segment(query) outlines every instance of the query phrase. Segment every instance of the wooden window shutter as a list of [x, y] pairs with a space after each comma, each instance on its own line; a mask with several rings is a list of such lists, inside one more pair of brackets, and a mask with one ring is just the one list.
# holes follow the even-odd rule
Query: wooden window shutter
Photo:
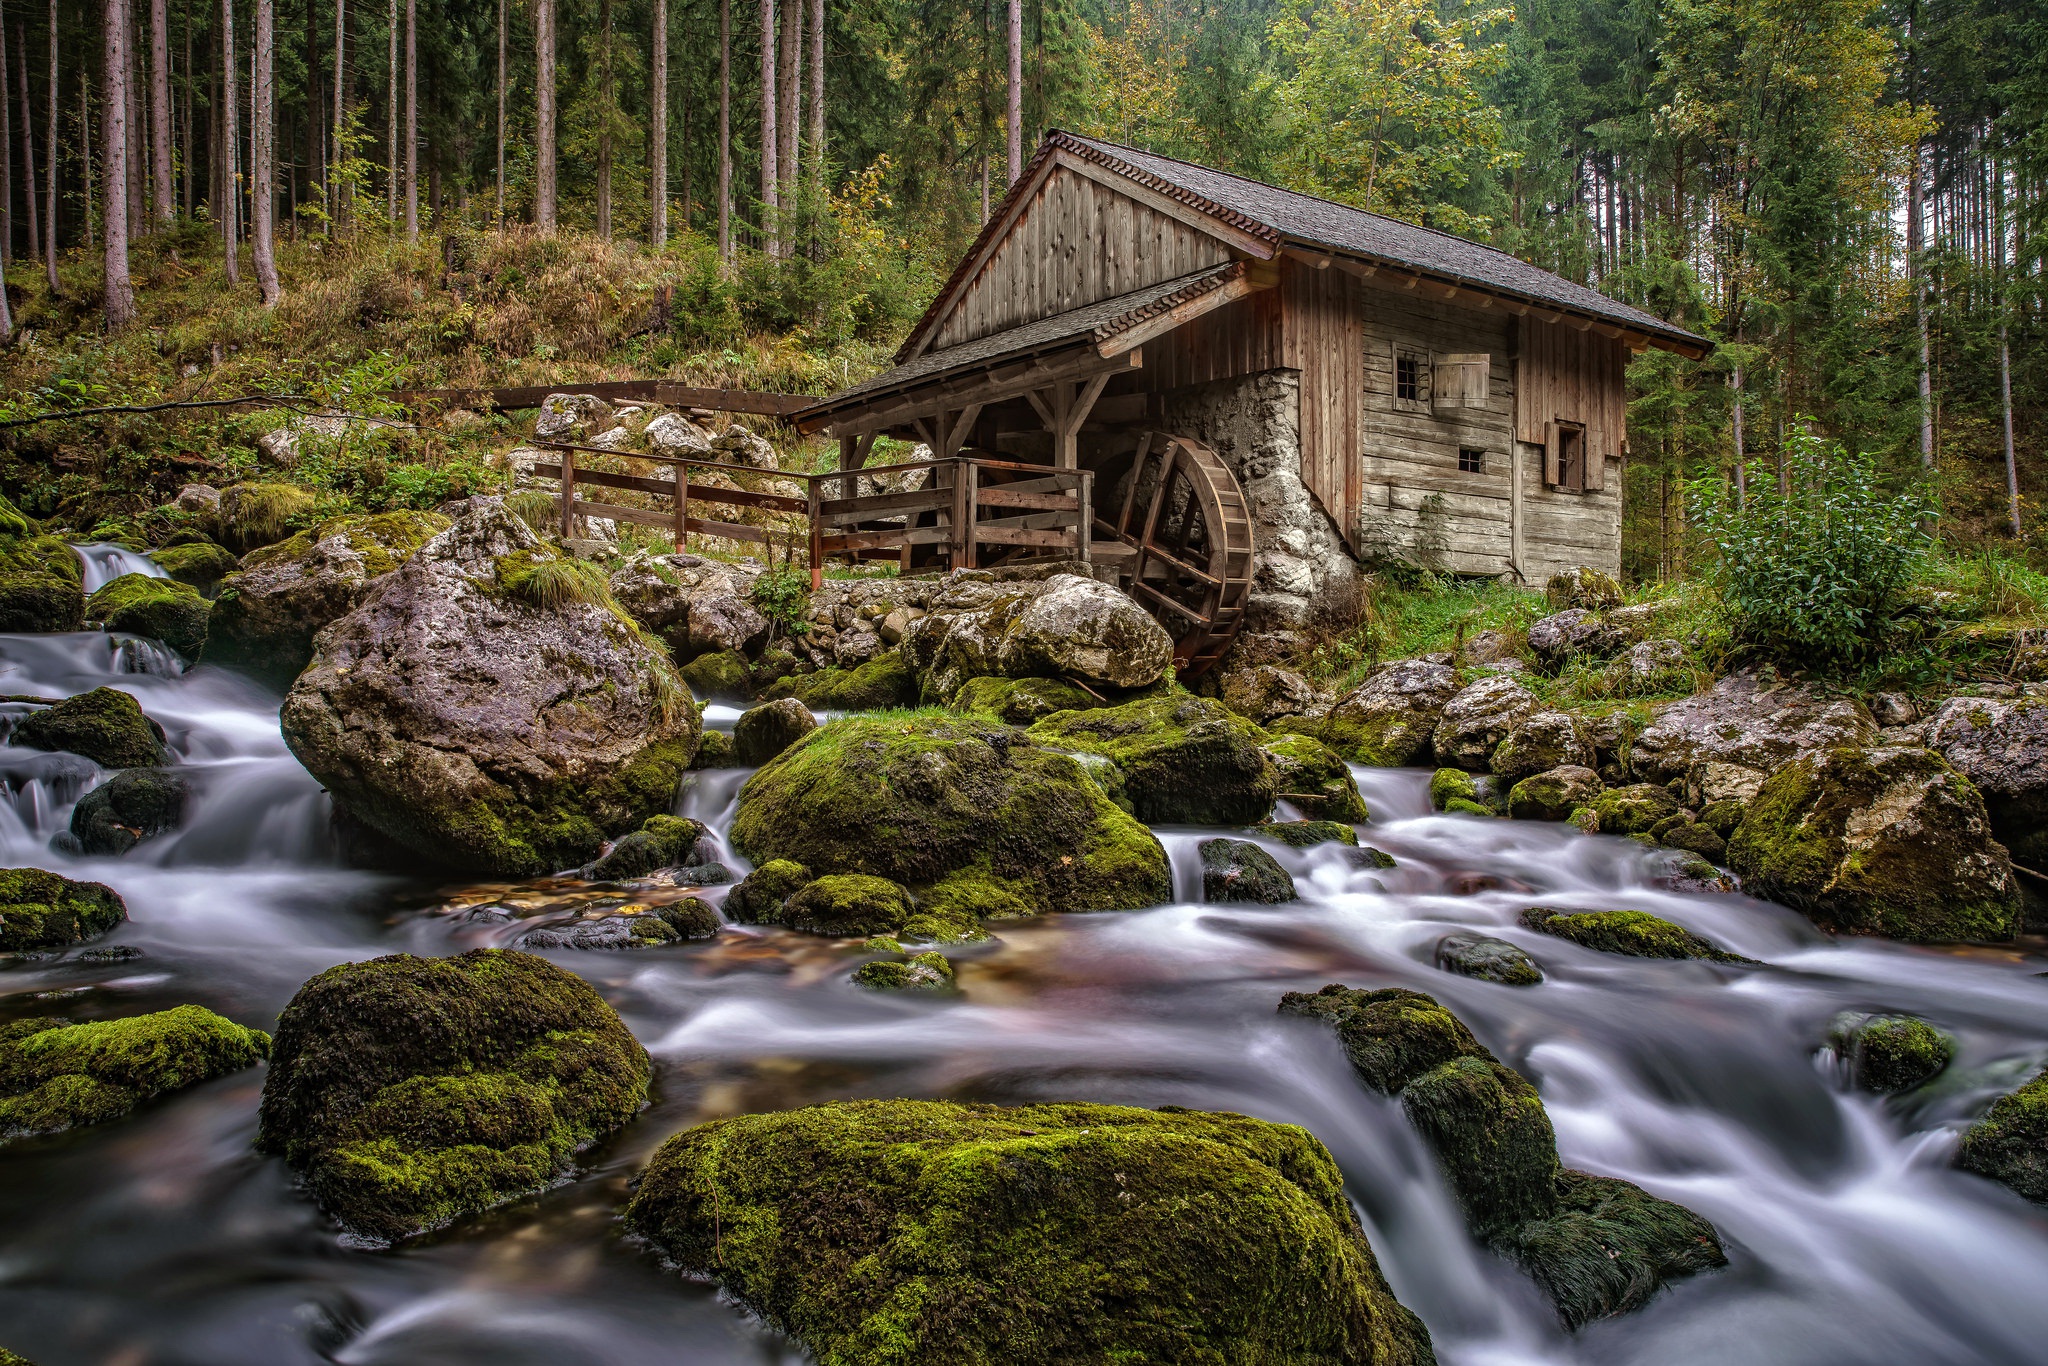
[[1441, 408], [1483, 408], [1488, 402], [1490, 375], [1490, 353], [1454, 353], [1439, 355], [1435, 360], [1431, 395], [1433, 406]]
[[1556, 420], [1545, 422], [1544, 433], [1544, 454], [1543, 479], [1546, 487], [1557, 490], [1562, 484], [1561, 457], [1562, 453], [1561, 426]]
[[1597, 492], [1604, 490], [1604, 472], [1607, 456], [1593, 444], [1589, 432], [1584, 455], [1584, 476], [1583, 489], [1588, 492]]

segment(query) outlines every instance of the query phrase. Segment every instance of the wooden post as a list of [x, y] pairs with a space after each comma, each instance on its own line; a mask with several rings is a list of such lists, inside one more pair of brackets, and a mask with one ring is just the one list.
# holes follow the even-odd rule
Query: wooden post
[[575, 471], [574, 466], [575, 451], [571, 448], [564, 448], [562, 452], [562, 473], [559, 481], [561, 502], [560, 515], [560, 534], [566, 541], [572, 534]]
[[957, 535], [961, 544], [961, 558], [956, 567], [977, 568], [977, 548], [975, 531], [977, 511], [978, 479], [978, 466], [970, 461], [963, 461], [961, 467], [961, 494], [959, 499], [964, 515]]
[[674, 510], [674, 541], [678, 552], [685, 551], [687, 542], [687, 508], [689, 484], [688, 466], [678, 463], [674, 468], [675, 477]]
[[1076, 526], [1076, 549], [1078, 559], [1084, 564], [1092, 564], [1092, 489], [1094, 472], [1090, 470], [1080, 470], [1077, 490], [1078, 510]]
[[808, 521], [808, 549], [811, 591], [816, 592], [822, 587], [822, 531], [820, 505], [821, 500], [820, 481], [814, 477], [807, 481]]

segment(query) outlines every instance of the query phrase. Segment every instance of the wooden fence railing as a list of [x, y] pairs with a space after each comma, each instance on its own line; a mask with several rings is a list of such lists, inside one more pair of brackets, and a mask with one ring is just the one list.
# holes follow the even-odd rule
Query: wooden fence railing
[[815, 397], [744, 390], [691, 386], [664, 380], [632, 380], [507, 387], [398, 391], [391, 398], [409, 409], [444, 409], [462, 407], [505, 410], [535, 409], [551, 394], [588, 394], [613, 402], [655, 403], [675, 408], [695, 408], [718, 413], [744, 413], [784, 419], [820, 401]]
[[[1080, 561], [1090, 558], [1093, 521], [1093, 472], [965, 456], [816, 474], [765, 471], [749, 466], [700, 458], [630, 454], [568, 443], [537, 442], [559, 459], [534, 465], [533, 476], [558, 480], [557, 504], [561, 534], [572, 535], [576, 518], [604, 518], [667, 530], [680, 550], [692, 533], [803, 552], [816, 588], [827, 558], [896, 559], [907, 570], [921, 559], [952, 568], [977, 568], [984, 557], [1019, 551], [1064, 551]], [[692, 504], [754, 509], [803, 519], [799, 531], [694, 514]], [[717, 472], [729, 478], [773, 479], [803, 486], [804, 495], [762, 492], [691, 479], [692, 470]], [[596, 468], [578, 455], [645, 461], [669, 468], [666, 479]], [[583, 488], [630, 491], [664, 501], [665, 507], [638, 507], [577, 496]], [[895, 491], [860, 494], [858, 481], [880, 479], [914, 485]]]

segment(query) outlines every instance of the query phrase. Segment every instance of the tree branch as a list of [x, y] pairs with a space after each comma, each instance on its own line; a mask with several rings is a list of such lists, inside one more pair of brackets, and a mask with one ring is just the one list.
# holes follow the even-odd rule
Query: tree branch
[[[178, 409], [208, 409], [253, 404], [290, 408], [296, 411], [304, 411], [306, 407], [319, 407], [317, 400], [303, 395], [254, 394], [225, 399], [172, 401], [146, 405], [118, 405], [58, 410], [36, 416], [0, 421], [0, 430], [74, 418], [111, 415], [142, 415]], [[346, 413], [332, 415], [366, 421], [384, 420]]]

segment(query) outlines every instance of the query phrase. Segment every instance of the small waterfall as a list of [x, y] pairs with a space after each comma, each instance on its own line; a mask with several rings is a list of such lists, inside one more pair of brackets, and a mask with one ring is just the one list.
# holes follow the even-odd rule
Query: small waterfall
[[151, 577], [168, 577], [165, 572], [147, 556], [114, 543], [84, 543], [71, 546], [83, 562], [83, 589], [89, 595], [113, 579], [129, 574], [141, 574]]

